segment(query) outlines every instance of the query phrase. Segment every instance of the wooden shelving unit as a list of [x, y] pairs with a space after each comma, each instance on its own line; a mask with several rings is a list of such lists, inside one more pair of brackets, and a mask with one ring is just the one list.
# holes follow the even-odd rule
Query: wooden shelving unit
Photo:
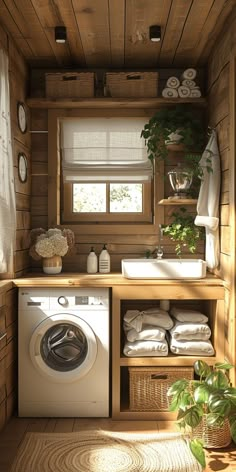
[[158, 205], [162, 205], [166, 206], [177, 205], [179, 206], [184, 205], [196, 205], [197, 203], [197, 199], [179, 199], [171, 198], [169, 199], [163, 199], [158, 202]]
[[159, 304], [160, 299], [169, 299], [172, 305], [182, 300], [184, 304], [193, 303], [208, 315], [210, 325], [212, 333], [212, 342], [215, 349], [215, 355], [210, 357], [202, 355], [201, 359], [213, 365], [215, 362], [220, 361], [224, 358], [224, 340], [222, 334], [222, 324], [224, 317], [224, 287], [219, 284], [214, 286], [205, 279], [202, 281], [194, 281], [184, 284], [182, 280], [180, 285], [173, 281], [161, 281], [160, 286], [156, 283], [150, 284], [148, 287], [144, 285], [134, 286], [114, 286], [112, 292], [112, 336], [113, 340], [112, 351], [112, 418], [116, 420], [146, 420], [150, 419], [155, 420], [169, 420], [173, 419], [173, 414], [167, 410], [145, 411], [133, 411], [129, 409], [129, 368], [136, 367], [174, 367], [178, 373], [178, 367], [192, 367], [198, 356], [193, 356], [175, 355], [169, 352], [168, 356], [164, 357], [126, 357], [123, 353], [123, 346], [125, 341], [123, 329], [123, 317], [126, 309], [137, 309], [146, 303]]
[[96, 97], [92, 98], [86, 98], [64, 99], [56, 98], [58, 99], [40, 98], [27, 98], [27, 105], [31, 108], [57, 109], [60, 108], [131, 108], [155, 108], [171, 106], [181, 103], [191, 103], [195, 106], [205, 107], [208, 104], [205, 98], [166, 99], [164, 98], [119, 98]]

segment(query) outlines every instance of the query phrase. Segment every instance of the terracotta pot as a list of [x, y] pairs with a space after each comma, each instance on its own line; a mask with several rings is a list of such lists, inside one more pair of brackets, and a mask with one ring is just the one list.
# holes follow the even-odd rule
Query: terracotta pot
[[56, 255], [48, 258], [43, 258], [43, 272], [47, 274], [51, 274], [51, 275], [60, 273], [62, 269], [62, 260], [61, 256]]

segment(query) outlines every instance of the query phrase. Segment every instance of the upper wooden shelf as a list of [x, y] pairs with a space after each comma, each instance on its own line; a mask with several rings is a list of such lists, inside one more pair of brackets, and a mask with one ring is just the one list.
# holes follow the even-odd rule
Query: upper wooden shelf
[[164, 205], [168, 206], [175, 205], [196, 205], [197, 203], [197, 199], [193, 199], [187, 198], [189, 199], [185, 198], [187, 199], [180, 198], [178, 199], [172, 198], [168, 199], [163, 199], [158, 202], [159, 205]]
[[30, 98], [27, 99], [27, 105], [31, 108], [46, 108], [50, 109], [67, 108], [156, 108], [162, 106], [167, 106], [182, 103], [191, 103], [197, 106], [204, 107], [207, 103], [206, 98], [186, 98], [182, 99], [178, 98], [176, 99], [154, 98], [112, 98], [97, 97], [93, 98], [68, 99]]

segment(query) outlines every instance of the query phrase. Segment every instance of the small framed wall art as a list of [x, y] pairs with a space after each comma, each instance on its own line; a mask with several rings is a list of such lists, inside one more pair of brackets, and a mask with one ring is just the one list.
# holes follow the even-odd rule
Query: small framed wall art
[[17, 105], [17, 119], [19, 128], [22, 133], [25, 133], [27, 129], [27, 115], [25, 106], [23, 102], [18, 102]]
[[21, 151], [18, 155], [18, 174], [19, 180], [23, 183], [25, 183], [27, 181], [28, 167], [27, 159], [26, 155], [22, 152]]

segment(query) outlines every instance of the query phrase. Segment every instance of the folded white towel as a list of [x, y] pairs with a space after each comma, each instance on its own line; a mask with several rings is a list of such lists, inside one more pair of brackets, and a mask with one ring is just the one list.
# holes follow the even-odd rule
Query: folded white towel
[[127, 340], [131, 342], [133, 342], [139, 340], [148, 340], [163, 341], [165, 338], [166, 330], [162, 328], [158, 328], [154, 326], [147, 325], [143, 325], [142, 331], [138, 332], [133, 328], [127, 330], [126, 327], [128, 326], [124, 326], [124, 329], [126, 333]]
[[190, 89], [190, 97], [196, 98], [200, 98], [202, 95], [200, 89], [196, 87], [197, 88], [194, 88]]
[[197, 215], [194, 222], [196, 226], [202, 226], [206, 227], [211, 230], [214, 231], [218, 228], [219, 222], [219, 218], [217, 217], [207, 216], [203, 216]]
[[140, 357], [156, 356], [160, 357], [167, 356], [168, 354], [168, 345], [166, 340], [160, 341], [153, 341], [149, 340], [151, 341], [136, 341], [132, 343], [128, 342], [125, 343], [123, 351], [124, 355], [131, 357], [137, 357], [142, 356]]
[[176, 98], [178, 97], [178, 93], [177, 89], [168, 87], [167, 87], [162, 90], [162, 96], [165, 98]]
[[132, 328], [134, 328], [137, 332], [141, 332], [143, 324], [148, 325], [157, 326], [166, 329], [171, 329], [173, 326], [173, 321], [167, 312], [158, 308], [152, 308], [141, 312], [137, 310], [127, 310], [124, 316], [124, 322]]
[[192, 310], [183, 308], [172, 307], [170, 312], [173, 317], [177, 320], [181, 322], [205, 323], [209, 322], [208, 321], [208, 317], [202, 313], [196, 310]]
[[175, 354], [188, 355], [199, 355], [210, 356], [214, 355], [214, 349], [210, 340], [202, 341], [178, 341], [175, 339], [171, 338], [170, 343], [170, 348], [171, 352]]
[[169, 77], [166, 83], [166, 87], [169, 88], [178, 88], [180, 84], [180, 82], [178, 78], [174, 76], [170, 76], [172, 77]]
[[190, 95], [190, 88], [189, 88], [185, 86], [181, 85], [178, 89], [178, 93], [179, 97], [184, 98], [189, 97]]
[[182, 85], [187, 87], [191, 89], [195, 88], [196, 86], [196, 82], [193, 80], [189, 79], [185, 79], [182, 81]]
[[187, 68], [182, 74], [181, 79], [182, 77], [182, 80], [188, 79], [190, 80], [194, 80], [197, 74], [197, 73], [196, 69], [192, 68]]
[[194, 341], [198, 340], [202, 340], [202, 341], [210, 339], [211, 334], [211, 330], [209, 326], [205, 323], [184, 323], [177, 321], [174, 326], [170, 331], [172, 338], [181, 341], [194, 340]]

